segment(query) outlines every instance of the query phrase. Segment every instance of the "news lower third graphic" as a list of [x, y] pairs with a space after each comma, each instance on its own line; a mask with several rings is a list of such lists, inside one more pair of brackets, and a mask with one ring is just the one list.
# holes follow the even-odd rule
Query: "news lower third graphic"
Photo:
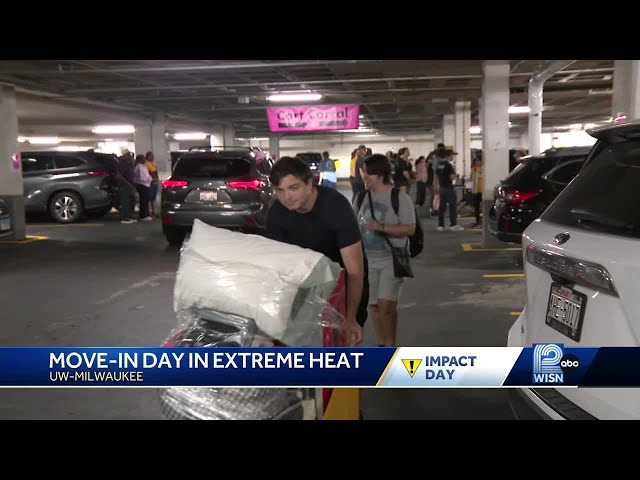
[[181, 386], [200, 387], [266, 387], [289, 388], [293, 387], [428, 388], [486, 388], [541, 387], [564, 388], [597, 387], [640, 387], [640, 347], [572, 347], [552, 344], [535, 344], [530, 347], [373, 347], [350, 348], [330, 347], [16, 347], [0, 347], [0, 388], [95, 387], [132, 388]]

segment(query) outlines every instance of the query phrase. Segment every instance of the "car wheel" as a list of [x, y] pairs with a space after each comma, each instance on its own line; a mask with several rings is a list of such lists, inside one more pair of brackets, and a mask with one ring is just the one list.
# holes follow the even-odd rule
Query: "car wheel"
[[73, 223], [78, 221], [84, 212], [81, 200], [77, 193], [70, 192], [59, 192], [54, 194], [49, 203], [49, 211], [54, 220], [60, 223]]
[[164, 227], [164, 234], [169, 244], [176, 246], [181, 246], [186, 236], [186, 232], [185, 230], [169, 227]]

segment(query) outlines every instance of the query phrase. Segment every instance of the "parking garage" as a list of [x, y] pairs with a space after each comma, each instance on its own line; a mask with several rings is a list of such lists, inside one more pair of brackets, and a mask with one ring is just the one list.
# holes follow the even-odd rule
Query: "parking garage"
[[[527, 332], [541, 329], [526, 323], [533, 299], [527, 265], [547, 268], [549, 279], [563, 273], [523, 251], [523, 246], [537, 247], [568, 231], [579, 242], [581, 232], [562, 224], [555, 197], [572, 195], [584, 163], [597, 162], [595, 142], [613, 142], [607, 128], [618, 128], [617, 138], [634, 139], [630, 132], [638, 109], [637, 61], [489, 61], [91, 61], [12, 61], [0, 63], [0, 147], [7, 162], [0, 162], [0, 226], [0, 289], [3, 293], [1, 346], [160, 346], [177, 326], [173, 295], [183, 246], [164, 235], [169, 222], [160, 191], [153, 199], [156, 216], [124, 225], [119, 204], [112, 204], [105, 178], [110, 170], [96, 154], [116, 159], [153, 151], [160, 181], [171, 179], [176, 160], [191, 152], [241, 149], [268, 157], [270, 162], [301, 152], [328, 152], [336, 167], [337, 191], [352, 202], [352, 153], [362, 145], [381, 155], [409, 148], [411, 169], [409, 197], [416, 202], [415, 160], [445, 145], [453, 156], [455, 208], [461, 230], [438, 229], [438, 218], [427, 205], [417, 206], [417, 218], [424, 232], [424, 251], [411, 260], [414, 277], [404, 282], [398, 304], [397, 346], [505, 346], [514, 341], [514, 322]], [[165, 419], [156, 390], [130, 389], [1, 389], [0, 419]], [[433, 389], [362, 389], [359, 409], [363, 419], [522, 419], [507, 389]], [[268, 97], [285, 92], [317, 95], [317, 100], [296, 99], [286, 105], [292, 119], [304, 120], [292, 105], [317, 105], [318, 119], [340, 119], [342, 111], [321, 111], [328, 106], [358, 106], [357, 125], [289, 126], [290, 131], [278, 131], [270, 125], [267, 110], [279, 106]], [[588, 258], [581, 250], [572, 256], [593, 264], [588, 285], [577, 276], [562, 283], [577, 295], [566, 300], [566, 311], [588, 310], [581, 297], [596, 292], [609, 296], [613, 291], [600, 276], [613, 279], [617, 300], [628, 291], [616, 280], [623, 276], [596, 254]], [[581, 345], [570, 323], [549, 321], [544, 331], [522, 340], [524, 346], [539, 340]], [[481, 152], [484, 166], [480, 223], [471, 200], [472, 160]], [[563, 398], [599, 418], [632, 417], [634, 412], [601, 412], [597, 399]], [[597, 337], [586, 313], [580, 318], [582, 338], [595, 344], [631, 344], [632, 339]], [[632, 232], [619, 239], [616, 222], [608, 222], [601, 241], [629, 249], [638, 241]], [[584, 207], [576, 224], [598, 226], [601, 217]], [[376, 346], [377, 340], [370, 318], [364, 326], [363, 346]], [[563, 300], [562, 291], [545, 289], [540, 321], [544, 324], [548, 297]], [[536, 411], [555, 419], [562, 409], [548, 402]], [[536, 175], [535, 187], [512, 183], [526, 175]], [[554, 219], [544, 240], [536, 236], [552, 213]], [[510, 151], [528, 153], [513, 165]], [[527, 210], [532, 197], [546, 200]], [[74, 160], [90, 166], [78, 171]], [[159, 190], [174, 188], [176, 184], [163, 183]], [[90, 179], [80, 187], [82, 172]], [[219, 194], [199, 201], [218, 201]]]

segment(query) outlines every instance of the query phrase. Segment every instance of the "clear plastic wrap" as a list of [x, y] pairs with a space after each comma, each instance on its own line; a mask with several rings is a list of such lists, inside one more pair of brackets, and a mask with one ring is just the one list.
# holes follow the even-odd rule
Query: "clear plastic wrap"
[[[338, 265], [316, 252], [256, 236], [221, 230], [196, 221], [193, 234], [183, 247], [174, 292], [174, 303], [178, 324], [164, 341], [164, 346], [197, 347], [306, 346], [339, 345], [344, 319], [344, 274]], [[160, 390], [160, 400], [166, 417], [172, 419], [315, 419], [322, 397], [316, 389], [172, 387]]]

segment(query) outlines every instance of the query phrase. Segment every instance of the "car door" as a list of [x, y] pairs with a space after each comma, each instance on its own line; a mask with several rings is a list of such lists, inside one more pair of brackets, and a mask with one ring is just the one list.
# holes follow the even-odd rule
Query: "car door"
[[542, 176], [543, 183], [542, 188], [542, 198], [545, 208], [548, 207], [580, 171], [586, 158], [580, 158], [567, 161], [560, 164]]
[[28, 210], [46, 210], [47, 206], [47, 197], [46, 192], [48, 183], [51, 182], [52, 174], [55, 168], [53, 155], [46, 153], [23, 153], [21, 156], [23, 176], [23, 180], [25, 207]]

